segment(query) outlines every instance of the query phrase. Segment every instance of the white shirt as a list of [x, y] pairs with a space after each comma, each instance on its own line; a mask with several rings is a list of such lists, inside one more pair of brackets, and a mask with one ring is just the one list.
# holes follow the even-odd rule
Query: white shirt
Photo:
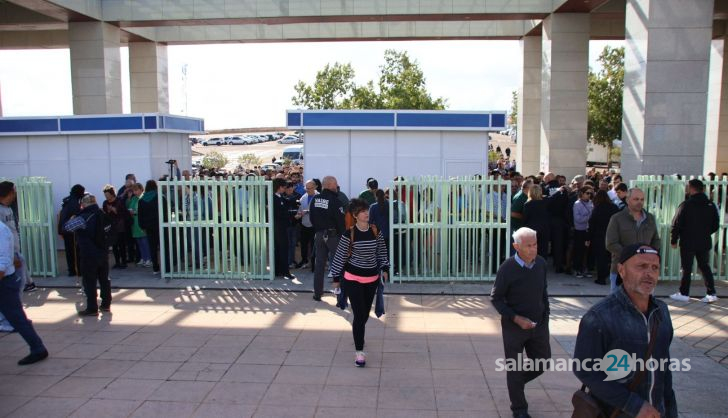
[[309, 228], [313, 227], [313, 226], [310, 220], [310, 212], [308, 211], [310, 208], [310, 204], [318, 193], [317, 190], [314, 195], [310, 196], [306, 193], [299, 199], [300, 209], [304, 211], [301, 219], [302, 223], [305, 227]]
[[13, 263], [15, 254], [13, 246], [13, 236], [12, 232], [5, 224], [0, 222], [0, 271], [3, 271], [7, 277], [15, 272], [15, 268]]

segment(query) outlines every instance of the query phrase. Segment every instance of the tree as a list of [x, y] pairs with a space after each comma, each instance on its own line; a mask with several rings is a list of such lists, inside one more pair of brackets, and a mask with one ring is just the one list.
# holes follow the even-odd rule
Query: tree
[[224, 167], [228, 163], [228, 159], [223, 155], [218, 152], [214, 151], [205, 155], [202, 160], [202, 166], [206, 169], [212, 169], [217, 170]]
[[252, 153], [247, 153], [239, 156], [237, 160], [238, 163], [245, 168], [250, 168], [256, 166], [260, 166], [262, 163], [262, 159], [254, 154]]
[[292, 98], [294, 105], [300, 106], [311, 109], [337, 109], [346, 108], [343, 102], [346, 102], [355, 86], [354, 81], [354, 71], [350, 64], [341, 64], [337, 62], [332, 65], [327, 64], [324, 69], [318, 72], [314, 83], [311, 87], [300, 80], [294, 88], [297, 94]]
[[613, 141], [621, 138], [622, 128], [622, 107], [624, 80], [624, 47], [616, 48], [605, 46], [598, 59], [602, 67], [598, 74], [589, 70], [588, 79], [588, 137], [591, 142], [608, 147], [608, 165], [611, 165]]
[[513, 89], [512, 93], [512, 97], [511, 108], [509, 116], [510, 124], [514, 126], [517, 126], [518, 120], [518, 91]]
[[323, 70], [319, 71], [313, 84], [309, 85], [301, 80], [295, 86], [296, 95], [292, 98], [294, 105], [310, 109], [421, 109], [438, 110], [445, 109], [447, 104], [444, 98], [433, 99], [427, 90], [425, 77], [416, 60], [412, 60], [406, 52], [399, 52], [391, 49], [385, 51], [384, 57], [385, 63], [380, 68], [379, 81], [375, 84], [372, 80], [358, 87], [354, 82], [355, 73], [350, 64], [340, 64], [326, 65]]

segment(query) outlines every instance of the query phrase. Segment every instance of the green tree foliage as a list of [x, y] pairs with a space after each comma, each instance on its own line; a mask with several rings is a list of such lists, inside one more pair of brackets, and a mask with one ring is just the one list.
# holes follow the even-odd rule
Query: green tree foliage
[[224, 167], [228, 163], [228, 159], [223, 155], [218, 152], [214, 151], [205, 155], [202, 160], [202, 166], [206, 169], [212, 169], [217, 170]]
[[622, 124], [622, 110], [624, 79], [624, 47], [612, 48], [606, 45], [597, 60], [603, 66], [597, 74], [590, 70], [588, 76], [588, 137], [590, 141], [607, 147], [609, 151], [609, 164], [611, 164], [613, 141], [621, 138]]
[[512, 99], [510, 112], [509, 116], [510, 124], [516, 126], [517, 126], [518, 122], [518, 91], [513, 89], [512, 94]]
[[255, 166], [260, 166], [262, 163], [262, 159], [256, 155], [252, 153], [247, 153], [239, 156], [237, 160], [238, 164], [239, 164], [245, 168], [251, 168]]
[[326, 65], [323, 70], [319, 71], [313, 84], [309, 85], [302, 81], [298, 82], [294, 88], [296, 93], [292, 100], [295, 105], [310, 109], [403, 109], [438, 110], [445, 109], [447, 105], [446, 100], [442, 98], [433, 99], [427, 90], [425, 77], [416, 60], [411, 60], [407, 53], [393, 50], [386, 50], [384, 56], [385, 63], [380, 68], [379, 80], [376, 84], [372, 81], [358, 87], [354, 82], [355, 74], [351, 64], [340, 64]]

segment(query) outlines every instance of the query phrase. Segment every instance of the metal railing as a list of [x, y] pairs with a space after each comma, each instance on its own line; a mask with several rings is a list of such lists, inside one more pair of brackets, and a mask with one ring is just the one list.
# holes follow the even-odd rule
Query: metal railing
[[273, 279], [273, 267], [272, 184], [261, 179], [249, 180], [238, 178], [216, 179], [196, 179], [159, 182], [158, 198], [160, 226], [160, 249], [163, 278]]
[[15, 184], [17, 195], [18, 217], [21, 251], [25, 258], [29, 274], [33, 276], [54, 277], [58, 275], [58, 268], [56, 246], [56, 219], [54, 211], [52, 183], [44, 177], [21, 177], [15, 180], [7, 179]]
[[[694, 177], [680, 179], [676, 176], [638, 176], [637, 180], [630, 181], [630, 187], [638, 187], [645, 192], [645, 200], [644, 209], [655, 216], [657, 225], [661, 240], [661, 279], [680, 279], [681, 275], [680, 256], [680, 248], [672, 248], [670, 244], [670, 236], [672, 221], [679, 205], [685, 200], [687, 191], [687, 181]], [[719, 230], [712, 235], [713, 249], [710, 254], [710, 263], [716, 279], [728, 279], [728, 260], [726, 256], [726, 247], [728, 243], [728, 225], [726, 217], [728, 188], [728, 178], [711, 180], [703, 177], [696, 177], [702, 180], [706, 187], [706, 194], [716, 205], [719, 210]], [[697, 272], [697, 267], [694, 262], [693, 273]]]
[[397, 281], [475, 281], [492, 280], [499, 265], [509, 254], [510, 238], [511, 182], [500, 179], [457, 178], [445, 179], [438, 177], [421, 177], [395, 181], [389, 195], [390, 239], [390, 258], [395, 274], [392, 278]]

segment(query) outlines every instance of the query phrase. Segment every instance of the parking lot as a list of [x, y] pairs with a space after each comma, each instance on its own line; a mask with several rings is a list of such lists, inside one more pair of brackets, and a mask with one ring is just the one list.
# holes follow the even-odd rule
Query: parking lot
[[[228, 171], [232, 171], [238, 164], [237, 160], [241, 155], [253, 153], [261, 159], [262, 164], [271, 163], [274, 157], [281, 158], [283, 152], [286, 148], [303, 144], [278, 144], [276, 140], [248, 145], [214, 145], [204, 146], [198, 143], [192, 146], [193, 155], [192, 162], [201, 160], [206, 154], [214, 151], [222, 154], [228, 158], [228, 163], [225, 167]], [[231, 134], [210, 135], [200, 136], [204, 140], [215, 137], [238, 136], [242, 135]]]

